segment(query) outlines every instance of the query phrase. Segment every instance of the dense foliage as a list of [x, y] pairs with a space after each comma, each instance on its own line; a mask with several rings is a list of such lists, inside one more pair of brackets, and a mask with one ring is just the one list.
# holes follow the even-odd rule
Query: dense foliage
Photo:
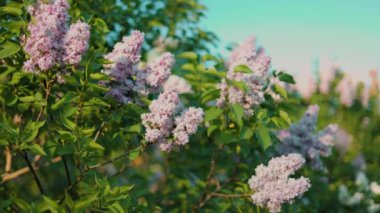
[[210, 54], [209, 48], [218, 43], [215, 35], [200, 28], [199, 21], [205, 14], [205, 7], [196, 0], [122, 1], [111, 0], [95, 1], [42, 0], [38, 1], [3, 2], [0, 6], [0, 149], [3, 154], [0, 160], [0, 212], [11, 212], [227, 212], [362, 212], [379, 210], [380, 186], [374, 181], [379, 177], [378, 120], [377, 87], [365, 105], [345, 92], [351, 87], [339, 72], [328, 79], [327, 90], [315, 89], [303, 98], [293, 89], [295, 81], [291, 75], [270, 69], [270, 58], [261, 47], [256, 46], [254, 37], [249, 38], [234, 49], [227, 60]]

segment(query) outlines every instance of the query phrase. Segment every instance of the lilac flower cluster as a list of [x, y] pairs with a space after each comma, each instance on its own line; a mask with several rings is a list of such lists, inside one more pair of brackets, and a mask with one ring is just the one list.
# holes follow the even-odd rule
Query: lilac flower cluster
[[67, 64], [79, 64], [82, 58], [82, 55], [85, 53], [89, 46], [88, 41], [90, 37], [90, 26], [84, 22], [78, 21], [70, 26], [69, 30], [68, 30], [63, 42], [63, 48], [64, 52], [63, 57], [63, 61]]
[[166, 90], [174, 90], [178, 92], [179, 94], [186, 93], [192, 93], [192, 89], [191, 86], [185, 79], [175, 75], [171, 75], [165, 83], [163, 87], [165, 91]]
[[280, 212], [282, 203], [292, 203], [296, 197], [300, 196], [310, 188], [310, 182], [308, 178], [302, 177], [296, 179], [288, 177], [293, 174], [304, 165], [305, 159], [299, 154], [288, 154], [290, 155], [273, 158], [269, 161], [268, 166], [260, 165], [255, 169], [255, 175], [251, 177], [248, 183], [251, 189], [256, 192], [251, 197], [254, 203], [262, 207], [265, 206], [269, 208], [270, 212]]
[[90, 35], [90, 29], [89, 25], [80, 21], [68, 27], [69, 14], [68, 16], [69, 3], [65, 0], [55, 0], [47, 4], [42, 1], [38, 1], [37, 5], [28, 7], [28, 12], [32, 17], [32, 21], [29, 23], [28, 28], [31, 36], [21, 38], [25, 50], [31, 58], [24, 63], [24, 69], [29, 72], [37, 73], [40, 71], [47, 71], [55, 66], [72, 65], [77, 65], [80, 61], [82, 56], [88, 48], [88, 43]]
[[330, 87], [331, 83], [334, 79], [339, 69], [338, 65], [329, 59], [322, 59], [321, 63], [320, 64], [320, 80], [319, 89], [322, 94], [328, 94], [330, 91]]
[[296, 85], [297, 89], [301, 95], [301, 96], [307, 100], [311, 98], [314, 93], [315, 93], [317, 89], [317, 85], [313, 77], [310, 73], [308, 73], [306, 78], [306, 82], [303, 78], [298, 80]]
[[141, 50], [144, 40], [144, 34], [138, 31], [133, 31], [130, 36], [124, 37], [122, 41], [115, 44], [113, 51], [105, 56], [105, 59], [113, 63], [104, 65], [104, 69], [103, 72], [113, 77], [113, 80], [103, 83], [110, 87], [108, 95], [114, 97], [119, 101], [126, 104], [135, 101], [134, 96], [135, 93], [140, 96], [146, 96], [153, 92], [159, 92], [171, 73], [171, 69], [175, 61], [174, 56], [170, 53], [164, 53], [159, 57], [152, 61], [147, 63], [145, 67], [140, 66]]
[[327, 126], [324, 130], [315, 133], [316, 128], [316, 124], [318, 116], [319, 107], [316, 105], [311, 105], [308, 109], [302, 119], [297, 124], [292, 124], [288, 130], [283, 130], [278, 132], [278, 137], [281, 142], [278, 146], [277, 149], [281, 154], [298, 153], [305, 157], [307, 161], [311, 164], [312, 168], [319, 170], [323, 170], [324, 168], [321, 158], [321, 156], [326, 157], [331, 154], [331, 148], [334, 144], [335, 136], [336, 138], [337, 125], [331, 124]]
[[181, 115], [176, 116], [180, 110], [180, 100], [177, 92], [173, 90], [166, 90], [159, 95], [158, 99], [154, 100], [149, 106], [150, 112], [142, 114], [142, 122], [146, 129], [145, 139], [149, 142], [158, 143], [162, 151], [170, 151], [174, 148], [185, 145], [189, 142], [189, 135], [196, 133], [198, 126], [203, 120], [204, 114], [202, 109], [191, 107], [183, 111]]
[[[232, 85], [228, 85], [226, 80], [224, 80], [217, 86], [220, 90], [220, 97], [217, 101], [218, 107], [223, 107], [227, 102], [232, 103], [237, 103], [242, 104], [245, 109], [245, 113], [248, 115], [252, 115], [252, 108], [258, 105], [264, 101], [264, 87], [268, 80], [268, 72], [270, 65], [270, 58], [265, 53], [263, 48], [256, 48], [256, 37], [249, 37], [246, 41], [242, 43], [235, 49], [233, 51], [227, 64], [228, 71], [227, 74], [227, 80], [242, 82], [247, 86], [247, 91], [244, 91]], [[247, 65], [254, 73], [248, 73], [234, 72], [234, 68], [239, 65]]]
[[351, 107], [353, 104], [355, 99], [356, 93], [354, 84], [351, 78], [347, 75], [345, 75], [341, 81], [339, 83], [336, 88], [336, 90], [339, 94], [340, 96], [339, 101], [340, 99], [341, 104], [347, 107]]

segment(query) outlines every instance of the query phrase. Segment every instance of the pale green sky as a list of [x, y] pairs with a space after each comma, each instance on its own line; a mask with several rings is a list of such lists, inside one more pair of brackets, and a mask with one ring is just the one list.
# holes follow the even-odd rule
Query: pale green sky
[[352, 75], [355, 80], [369, 81], [368, 70], [374, 68], [380, 69], [380, 0], [262, 0], [208, 0], [203, 2], [208, 8], [207, 18], [202, 23], [204, 27], [216, 33], [222, 39], [222, 49], [230, 42], [240, 42], [250, 35], [256, 35], [260, 44], [264, 47], [272, 58], [274, 69], [285, 69], [296, 75], [303, 75], [302, 73], [311, 71], [313, 62], [317, 57], [334, 59], [338, 61], [342, 68]]

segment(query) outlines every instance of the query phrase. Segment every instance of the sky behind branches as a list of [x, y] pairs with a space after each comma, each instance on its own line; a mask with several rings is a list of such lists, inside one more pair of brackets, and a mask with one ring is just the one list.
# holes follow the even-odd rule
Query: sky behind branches
[[305, 72], [311, 72], [313, 65], [318, 58], [322, 60], [331, 59], [335, 61], [356, 80], [369, 81], [368, 71], [373, 68], [380, 69], [380, 0], [375, 0], [279, 0], [208, 0], [203, 2], [208, 8], [207, 18], [202, 23], [204, 27], [217, 33], [222, 42], [221, 51], [231, 42], [240, 42], [250, 35], [257, 35], [259, 44], [263, 46], [272, 58], [273, 69], [285, 69], [297, 76], [305, 76]]

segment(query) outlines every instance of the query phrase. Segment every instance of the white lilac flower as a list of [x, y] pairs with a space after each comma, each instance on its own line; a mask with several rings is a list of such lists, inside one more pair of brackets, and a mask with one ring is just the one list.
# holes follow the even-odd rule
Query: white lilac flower
[[300, 196], [310, 188], [310, 182], [308, 178], [302, 177], [297, 179], [288, 177], [294, 174], [296, 170], [300, 169], [305, 164], [305, 160], [300, 154], [288, 154], [290, 155], [273, 158], [269, 161], [268, 166], [260, 165], [255, 169], [255, 175], [252, 176], [248, 182], [251, 189], [256, 192], [251, 196], [254, 203], [262, 207], [265, 206], [269, 208], [270, 212], [280, 212], [282, 203], [292, 203], [296, 197]]

